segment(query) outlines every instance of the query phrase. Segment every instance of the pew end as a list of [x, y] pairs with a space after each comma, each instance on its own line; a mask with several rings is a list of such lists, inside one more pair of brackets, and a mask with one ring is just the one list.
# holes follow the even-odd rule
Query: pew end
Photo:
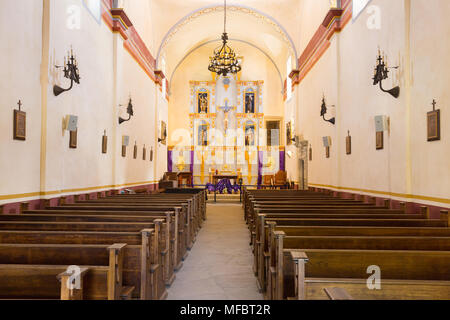
[[[74, 275], [75, 272], [70, 272], [67, 270], [64, 272], [59, 274], [57, 277], [61, 284], [61, 300], [83, 300], [84, 294], [83, 296], [84, 280], [85, 276], [89, 270], [89, 268], [84, 267], [80, 269], [80, 275]], [[78, 282], [79, 287], [77, 288], [73, 286]], [[77, 277], [77, 279], [72, 277]]]
[[335, 288], [325, 288], [324, 290], [330, 300], [353, 300], [352, 296], [349, 294], [348, 293], [345, 289], [341, 288], [333, 287]]

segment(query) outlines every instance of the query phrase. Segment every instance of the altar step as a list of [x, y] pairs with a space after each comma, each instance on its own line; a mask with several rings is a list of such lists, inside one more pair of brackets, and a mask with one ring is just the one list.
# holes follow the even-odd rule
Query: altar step
[[[218, 194], [216, 195], [217, 199], [217, 202], [224, 203], [239, 203], [240, 201], [240, 195], [238, 194]], [[210, 193], [212, 194], [208, 194], [208, 203], [214, 203], [214, 193]]]

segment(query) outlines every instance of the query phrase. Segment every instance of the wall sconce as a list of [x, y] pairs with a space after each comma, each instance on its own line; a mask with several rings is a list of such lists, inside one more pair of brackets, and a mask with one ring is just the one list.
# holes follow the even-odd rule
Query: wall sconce
[[383, 89], [382, 85], [382, 81], [387, 79], [388, 78], [389, 70], [387, 69], [397, 69], [400, 67], [396, 67], [388, 68], [388, 67], [386, 60], [387, 59], [383, 56], [383, 58], [379, 49], [377, 61], [377, 66], [375, 67], [373, 81], [373, 85], [377, 85], [379, 84], [381, 90], [390, 94], [395, 98], [398, 98], [400, 94], [400, 88], [399, 86], [392, 88], [394, 89], [387, 90]]
[[298, 147], [300, 142], [300, 137], [298, 136], [294, 136], [294, 138], [291, 138], [291, 140], [294, 144], [297, 148]]
[[[53, 92], [55, 96], [58, 96], [64, 92], [71, 90], [73, 87], [74, 82], [78, 84], [80, 84], [80, 80], [81, 78], [79, 74], [78, 63], [75, 55], [75, 57], [74, 58], [72, 47], [70, 53], [68, 53], [68, 58], [64, 57], [64, 77], [71, 80], [71, 83], [69, 88], [68, 89], [64, 89], [56, 85], [53, 88]], [[57, 68], [63, 68], [60, 66], [54, 66]]]
[[72, 115], [66, 115], [66, 116], [64, 119], [63, 125], [63, 129], [70, 132], [76, 131], [78, 126], [78, 116]]
[[[134, 116], [133, 106], [132, 104], [132, 100], [130, 96], [129, 102], [127, 108], [127, 114], [129, 115], [128, 119], [125, 119], [121, 117], [119, 117], [119, 125], [132, 119], [130, 118], [133, 116]], [[124, 105], [120, 105], [118, 106], [122, 106]]]
[[[321, 117], [322, 117], [324, 121], [332, 123], [334, 126], [336, 122], [335, 117], [332, 118], [327, 120], [326, 118], [325, 120], [325, 114], [326, 116], [328, 107], [326, 105], [325, 96], [323, 96], [322, 104], [321, 109]], [[335, 105], [331, 106], [334, 107], [334, 106]]]

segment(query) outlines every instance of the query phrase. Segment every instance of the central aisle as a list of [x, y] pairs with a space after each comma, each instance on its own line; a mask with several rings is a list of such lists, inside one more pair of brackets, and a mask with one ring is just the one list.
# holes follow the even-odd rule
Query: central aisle
[[252, 270], [253, 257], [249, 243], [249, 232], [243, 218], [243, 210], [240, 204], [207, 204], [207, 220], [197, 237], [193, 248], [180, 271], [176, 274], [176, 278], [170, 289], [168, 299], [173, 300], [263, 300], [262, 296], [258, 291], [255, 277]]

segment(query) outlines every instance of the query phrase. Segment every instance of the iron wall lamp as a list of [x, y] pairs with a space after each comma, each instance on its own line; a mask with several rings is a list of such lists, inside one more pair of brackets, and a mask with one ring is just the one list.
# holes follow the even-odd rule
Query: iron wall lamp
[[[134, 116], [133, 106], [132, 104], [132, 100], [130, 96], [129, 102], [127, 108], [127, 114], [129, 115], [128, 119], [125, 119], [121, 117], [119, 117], [119, 125], [132, 119], [130, 118], [133, 116]], [[120, 106], [122, 106], [121, 104]]]
[[381, 91], [388, 93], [394, 97], [394, 98], [398, 98], [400, 94], [400, 87], [398, 86], [393, 88], [389, 90], [385, 90], [382, 85], [382, 81], [387, 79], [389, 74], [389, 69], [396, 69], [400, 68], [398, 66], [396, 67], [388, 68], [387, 61], [386, 63], [386, 59], [381, 53], [379, 49], [379, 51], [377, 61], [377, 66], [375, 67], [373, 81], [373, 85], [379, 85]]
[[[53, 92], [55, 96], [58, 96], [64, 92], [71, 90], [73, 87], [74, 82], [78, 84], [80, 84], [80, 80], [81, 78], [79, 74], [78, 63], [76, 58], [77, 57], [73, 55], [73, 51], [71, 47], [71, 50], [67, 58], [67, 60], [65, 56], [64, 61], [64, 77], [71, 80], [70, 88], [64, 89], [56, 85], [53, 88]], [[56, 66], [56, 68], [63, 68], [60, 66]]]
[[[321, 109], [321, 117], [322, 117], [324, 121], [332, 123], [334, 126], [336, 122], [335, 117], [332, 118], [327, 120], [326, 118], [325, 120], [325, 115], [327, 114], [327, 110], [328, 108], [326, 104], [325, 97], [324, 95], [323, 97]], [[334, 107], [333, 105], [332, 107]]]

